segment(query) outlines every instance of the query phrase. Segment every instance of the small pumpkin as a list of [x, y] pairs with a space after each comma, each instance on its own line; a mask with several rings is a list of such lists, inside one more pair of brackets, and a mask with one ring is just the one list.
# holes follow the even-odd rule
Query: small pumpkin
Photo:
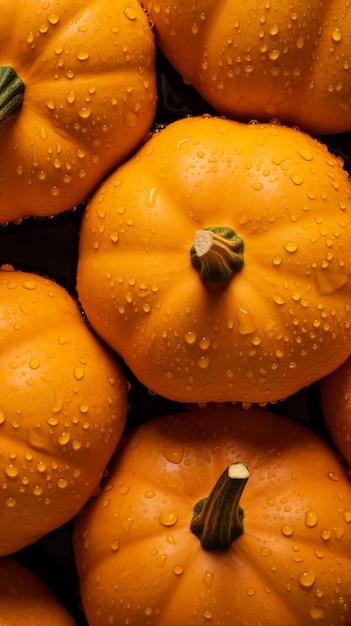
[[338, 368], [319, 382], [320, 398], [320, 403], [322, 414], [322, 418], [328, 434], [349, 468], [351, 468], [351, 359], [349, 358]]
[[226, 626], [241, 624], [248, 626], [310, 626], [321, 623], [336, 626], [347, 625], [351, 617], [351, 486], [343, 466], [329, 446], [306, 426], [256, 406], [246, 411], [238, 405], [208, 406], [204, 409], [191, 407], [186, 412], [153, 419], [130, 432], [111, 463], [100, 494], [89, 502], [74, 523], [73, 544], [80, 582], [82, 604], [90, 626], [104, 626], [108, 623], [138, 625], [220, 624]]
[[48, 626], [75, 626], [75, 621], [58, 599], [38, 576], [13, 559], [2, 557], [0, 561], [0, 623], [5, 626]]
[[167, 0], [146, 0], [145, 5], [154, 24], [157, 43], [177, 71], [221, 114], [245, 121], [256, 119], [268, 121], [275, 116], [287, 125], [297, 125], [314, 135], [351, 130], [351, 75], [349, 70], [351, 18], [351, 8], [345, 0], [322, 3], [318, 0], [308, 2], [272, 0], [268, 3], [209, 0], [178, 0], [171, 3]]
[[4, 0], [1, 4], [0, 49], [0, 167], [1, 177], [0, 222], [7, 222], [31, 215], [40, 216], [60, 213], [85, 200], [100, 181], [116, 163], [121, 161], [141, 143], [152, 125], [156, 104], [155, 44], [147, 16], [137, 0], [124, 0], [118, 3], [111, 0], [70, 0], [66, 3], [29, 0], [25, 4]]
[[245, 124], [217, 117], [200, 116], [181, 119], [158, 131], [130, 159], [115, 170], [92, 196], [83, 215], [80, 234], [77, 286], [80, 301], [93, 328], [123, 359], [141, 382], [159, 395], [181, 402], [231, 401], [264, 403], [283, 399], [332, 371], [351, 353], [350, 303], [351, 267], [350, 229], [351, 225], [351, 185], [341, 160], [329, 152], [324, 144], [295, 129], [273, 124]]
[[31, 273], [1, 269], [0, 274], [0, 355], [1, 387], [0, 420], [0, 556], [8, 555], [34, 542], [45, 534], [62, 525], [76, 514], [98, 485], [108, 461], [117, 446], [125, 424], [127, 409], [127, 391], [125, 378], [119, 363], [88, 328], [75, 301], [62, 287], [50, 280]]

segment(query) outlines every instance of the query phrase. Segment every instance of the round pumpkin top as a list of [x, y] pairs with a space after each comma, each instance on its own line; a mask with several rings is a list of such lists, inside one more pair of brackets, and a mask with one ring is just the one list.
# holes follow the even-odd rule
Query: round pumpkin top
[[0, 168], [1, 174], [0, 223], [32, 215], [38, 216], [51, 215], [67, 210], [84, 201], [100, 181], [116, 163], [121, 161], [139, 145], [150, 128], [155, 114], [156, 100], [155, 45], [147, 16], [137, 0], [127, 0], [117, 3], [112, 0], [76, 0], [68, 5], [60, 2], [40, 2], [33, 0], [17, 3], [5, 0], [1, 4], [0, 47]]
[[160, 395], [183, 402], [229, 401], [266, 402], [282, 399], [330, 372], [350, 354], [351, 220], [351, 189], [349, 179], [340, 159], [328, 152], [326, 146], [298, 130], [274, 124], [245, 124], [221, 118], [204, 116], [179, 120], [157, 132], [132, 158], [116, 169], [91, 198], [82, 219], [77, 278], [79, 298], [93, 328], [119, 353], [142, 383]]
[[[74, 548], [80, 581], [82, 602], [90, 626], [104, 626], [109, 623], [147, 624], [151, 626], [219, 623], [223, 626], [232, 626], [233, 622], [250, 626], [310, 626], [320, 623], [336, 626], [349, 623], [351, 615], [351, 486], [344, 468], [329, 446], [303, 425], [256, 407], [246, 410], [236, 405], [218, 407], [214, 405], [152, 420], [131, 432], [110, 466], [100, 494], [91, 500], [74, 523]], [[234, 529], [239, 525], [241, 532], [232, 534], [228, 547], [216, 540], [224, 535], [223, 522]], [[237, 490], [227, 486], [228, 479], [238, 481], [239, 503], [236, 498]], [[229, 465], [230, 477], [215, 485]], [[197, 520], [206, 507], [204, 519]]]

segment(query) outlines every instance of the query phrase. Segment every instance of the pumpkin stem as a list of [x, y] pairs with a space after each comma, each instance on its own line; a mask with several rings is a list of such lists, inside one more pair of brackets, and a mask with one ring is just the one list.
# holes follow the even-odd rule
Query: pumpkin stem
[[25, 86], [23, 82], [19, 77], [14, 69], [10, 66], [0, 66], [0, 125], [2, 124], [19, 112], [23, 103], [23, 97]]
[[195, 505], [193, 516], [190, 527], [192, 532], [199, 538], [202, 548], [206, 550], [220, 549], [225, 550], [229, 548], [234, 540], [243, 533], [243, 523], [244, 513], [239, 503], [242, 493], [250, 474], [247, 465], [242, 462], [237, 462], [228, 466], [216, 483], [209, 496], [201, 500]]
[[190, 251], [192, 265], [199, 273], [202, 280], [209, 281], [225, 281], [231, 279], [235, 273], [239, 271], [243, 265], [243, 241], [231, 228], [225, 227], [209, 227], [196, 232], [193, 245]]

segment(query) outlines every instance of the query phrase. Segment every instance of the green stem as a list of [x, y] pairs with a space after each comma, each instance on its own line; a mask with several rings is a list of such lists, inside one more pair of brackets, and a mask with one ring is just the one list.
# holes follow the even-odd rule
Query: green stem
[[243, 491], [250, 474], [247, 465], [242, 462], [238, 462], [232, 464], [225, 470], [216, 483], [209, 496], [199, 501], [195, 506], [190, 528], [193, 533], [199, 538], [202, 548], [206, 550], [211, 550], [218, 549], [225, 550], [229, 548], [234, 540], [243, 533], [243, 523], [244, 513], [239, 503]]
[[23, 82], [19, 77], [14, 69], [10, 66], [0, 66], [0, 125], [4, 123], [19, 112], [23, 103], [23, 97], [25, 86]]
[[191, 261], [193, 266], [199, 273], [202, 280], [209, 281], [225, 281], [231, 279], [235, 273], [239, 271], [242, 267], [244, 262], [243, 257], [243, 241], [231, 228], [225, 227], [209, 227], [196, 232], [193, 245], [190, 251]]

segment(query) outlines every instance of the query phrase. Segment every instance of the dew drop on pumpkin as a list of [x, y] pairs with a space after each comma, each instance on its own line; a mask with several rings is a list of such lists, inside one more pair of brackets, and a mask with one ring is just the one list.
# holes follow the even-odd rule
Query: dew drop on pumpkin
[[122, 529], [126, 532], [130, 532], [132, 526], [134, 521], [134, 518], [132, 517], [127, 517], [123, 519], [121, 523]]
[[11, 497], [6, 498], [5, 503], [8, 508], [14, 508], [16, 505], [16, 499], [14, 497], [10, 496]]
[[210, 363], [210, 359], [208, 355], [203, 355], [198, 358], [197, 363], [200, 369], [207, 369]]
[[207, 588], [211, 588], [214, 578], [214, 574], [212, 571], [206, 570], [204, 575], [203, 580], [204, 583]]
[[111, 551], [113, 552], [117, 552], [119, 550], [120, 546], [120, 545], [118, 540], [114, 540], [111, 545]]
[[57, 440], [60, 445], [64, 446], [68, 444], [70, 440], [70, 433], [66, 431], [63, 431], [59, 436]]
[[212, 611], [208, 610], [205, 610], [203, 613], [203, 615], [204, 619], [208, 620], [212, 620], [213, 619], [213, 615]]
[[68, 483], [67, 479], [61, 477], [61, 478], [58, 479], [56, 483], [58, 488], [61, 489], [65, 489], [67, 487]]
[[317, 512], [313, 509], [309, 509], [311, 510], [306, 511], [304, 520], [307, 527], [311, 528], [316, 526], [318, 522], [318, 516]]
[[78, 112], [79, 117], [84, 120], [88, 119], [91, 116], [92, 112], [92, 111], [90, 107], [82, 107]]
[[10, 478], [15, 478], [18, 476], [19, 472], [19, 471], [18, 467], [17, 467], [12, 464], [10, 464], [6, 466], [4, 470], [6, 475]]
[[309, 610], [309, 614], [312, 620], [318, 621], [325, 620], [325, 613], [323, 609], [315, 606], [311, 606]]
[[129, 20], [134, 21], [137, 17], [137, 15], [135, 9], [127, 6], [123, 11], [124, 14]]
[[284, 536], [289, 537], [293, 534], [294, 531], [292, 526], [288, 524], [284, 524], [281, 528], [281, 532]]
[[195, 331], [191, 331], [191, 330], [184, 333], [184, 338], [185, 342], [189, 345], [193, 345], [195, 342], [197, 338], [197, 334]]
[[178, 512], [174, 510], [165, 510], [160, 512], [159, 519], [160, 524], [167, 527], [172, 526], [176, 524], [178, 520]]
[[177, 576], [181, 575], [183, 572], [184, 571], [182, 566], [178, 565], [175, 565], [172, 569], [173, 573]]
[[315, 582], [315, 574], [312, 570], [308, 569], [307, 569], [299, 575], [298, 580], [299, 584], [303, 587], [306, 588], [310, 588]]
[[184, 453], [184, 449], [182, 446], [178, 446], [174, 445], [175, 446], [163, 446], [162, 451], [163, 456], [170, 462], [173, 463], [178, 464], [182, 461]]
[[256, 589], [252, 587], [250, 587], [246, 589], [246, 592], [248, 596], [253, 597], [255, 594], [256, 596]]

